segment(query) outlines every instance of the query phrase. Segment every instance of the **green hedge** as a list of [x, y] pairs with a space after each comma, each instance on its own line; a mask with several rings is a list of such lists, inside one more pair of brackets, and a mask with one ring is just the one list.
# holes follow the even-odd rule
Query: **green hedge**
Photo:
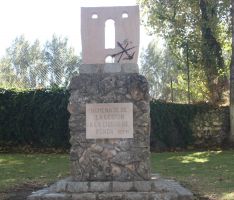
[[68, 123], [69, 115], [67, 111], [68, 97], [68, 92], [62, 89], [46, 90], [18, 91], [0, 89], [0, 144], [3, 145], [13, 146], [20, 145], [30, 145], [33, 147], [40, 147], [69, 148], [69, 134]]
[[[20, 92], [9, 90], [0, 89], [0, 145], [5, 146], [29, 145], [33, 147], [54, 148], [69, 148], [69, 131], [68, 124], [69, 114], [67, 111], [67, 107], [69, 95], [68, 91], [61, 89], [42, 90], [22, 91]], [[178, 147], [183, 148], [193, 144], [192, 130], [190, 124], [198, 112], [204, 112], [215, 108], [210, 105], [205, 104], [195, 105], [189, 105], [165, 103], [158, 101], [151, 101], [151, 148], [159, 150]]]
[[191, 145], [192, 146], [194, 141], [192, 135], [191, 124], [194, 118], [198, 113], [202, 113], [207, 112], [215, 107], [205, 103], [201, 104], [192, 105], [184, 104], [179, 104], [167, 103], [154, 100], [150, 104], [151, 112], [151, 148], [158, 150], [174, 148], [185, 148]]

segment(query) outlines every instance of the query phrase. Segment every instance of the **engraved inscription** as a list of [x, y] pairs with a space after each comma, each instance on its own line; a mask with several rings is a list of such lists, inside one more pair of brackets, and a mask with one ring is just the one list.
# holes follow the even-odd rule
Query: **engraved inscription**
[[97, 104], [86, 104], [86, 138], [89, 139], [113, 138], [133, 138], [133, 104], [131, 103], [101, 103]]

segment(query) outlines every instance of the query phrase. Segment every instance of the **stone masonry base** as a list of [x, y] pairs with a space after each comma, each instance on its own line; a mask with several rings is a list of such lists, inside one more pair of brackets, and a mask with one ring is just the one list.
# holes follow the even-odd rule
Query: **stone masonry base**
[[75, 182], [68, 178], [60, 181], [52, 185], [48, 188], [43, 189], [32, 193], [33, 194], [26, 199], [29, 200], [193, 200], [194, 198], [193, 194], [188, 190], [183, 187], [177, 182], [172, 180], [168, 180], [164, 179], [154, 176], [151, 180], [147, 181], [126, 181], [122, 182], [116, 181], [92, 182]]

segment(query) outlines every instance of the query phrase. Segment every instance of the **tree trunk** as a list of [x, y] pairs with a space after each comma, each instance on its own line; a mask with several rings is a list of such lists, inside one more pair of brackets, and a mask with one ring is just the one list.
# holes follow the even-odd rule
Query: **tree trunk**
[[223, 93], [228, 87], [228, 81], [226, 76], [221, 77], [219, 74], [219, 70], [220, 70], [224, 69], [225, 65], [224, 64], [224, 60], [222, 55], [222, 51], [220, 43], [218, 42], [213, 33], [211, 27], [211, 19], [214, 14], [214, 13], [211, 14], [208, 8], [209, 4], [209, 0], [200, 0], [199, 7], [200, 5], [201, 15], [201, 19], [202, 43], [202, 52], [205, 72], [207, 79], [207, 85], [210, 92], [210, 101], [214, 104], [218, 104], [222, 102], [223, 98]]
[[187, 72], [187, 92], [188, 100], [188, 104], [190, 104], [190, 100], [191, 102], [190, 97], [190, 74], [189, 59], [189, 46], [188, 41], [187, 39], [186, 48], [186, 58]]
[[230, 141], [233, 145], [234, 143], [234, 0], [231, 0], [232, 4], [231, 14], [232, 18], [232, 53], [230, 69], [230, 128], [231, 126], [230, 135]]

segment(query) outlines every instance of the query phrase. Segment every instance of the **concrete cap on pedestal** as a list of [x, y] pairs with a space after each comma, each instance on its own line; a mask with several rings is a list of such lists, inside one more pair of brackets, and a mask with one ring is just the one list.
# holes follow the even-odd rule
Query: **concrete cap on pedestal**
[[79, 73], [82, 74], [103, 73], [139, 73], [139, 69], [137, 64], [129, 63], [122, 63], [124, 64], [116, 63], [107, 63], [105, 64], [82, 64], [79, 69]]

